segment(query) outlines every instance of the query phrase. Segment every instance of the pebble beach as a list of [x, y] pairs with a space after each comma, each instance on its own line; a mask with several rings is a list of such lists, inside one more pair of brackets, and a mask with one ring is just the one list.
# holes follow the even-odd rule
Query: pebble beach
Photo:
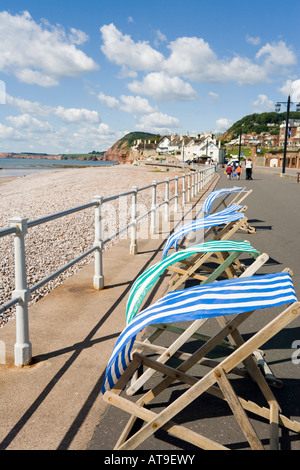
[[[100, 195], [106, 197], [128, 191], [134, 186], [141, 188], [155, 181], [159, 182], [180, 175], [180, 171], [155, 171], [152, 167], [127, 165], [118, 165], [113, 167], [68, 169], [31, 174], [21, 178], [0, 178], [0, 193], [1, 203], [0, 228], [9, 228], [9, 219], [14, 216], [22, 216], [32, 220], [92, 202], [94, 196]], [[29, 288], [93, 246], [94, 238], [94, 210], [91, 208], [29, 229], [25, 239], [28, 282]], [[13, 235], [0, 238], [0, 305], [11, 299], [11, 293], [14, 289], [14, 254]], [[104, 204], [103, 217], [103, 240], [130, 222], [131, 201], [130, 196]], [[88, 263], [94, 260], [91, 254], [32, 294], [30, 304], [37, 301]], [[138, 201], [141, 211], [150, 210], [152, 194], [150, 189], [139, 192]], [[2, 327], [15, 316], [13, 307], [0, 315], [0, 327]], [[157, 194], [157, 203], [161, 202], [164, 198], [165, 185], [160, 185]], [[105, 249], [118, 242], [117, 238], [105, 245]], [[170, 198], [174, 193], [174, 182], [170, 187]]]

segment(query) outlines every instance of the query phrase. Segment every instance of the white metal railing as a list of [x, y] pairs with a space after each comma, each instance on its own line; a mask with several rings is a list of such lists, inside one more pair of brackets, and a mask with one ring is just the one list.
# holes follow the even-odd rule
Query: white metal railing
[[[16, 338], [14, 355], [15, 359], [15, 365], [19, 366], [29, 364], [32, 358], [32, 347], [29, 336], [28, 306], [32, 293], [92, 253], [95, 253], [93, 285], [98, 291], [104, 287], [104, 280], [102, 254], [105, 244], [131, 228], [130, 254], [137, 254], [137, 226], [145, 218], [150, 216], [150, 234], [156, 234], [157, 211], [165, 204], [165, 219], [169, 221], [170, 211], [170, 202], [174, 199], [174, 211], [178, 213], [179, 196], [182, 196], [182, 206], [191, 200], [212, 178], [215, 172], [215, 167], [195, 168], [189, 173], [159, 182], [154, 181], [151, 185], [139, 188], [133, 186], [130, 191], [108, 197], [95, 196], [90, 203], [44, 217], [30, 221], [24, 217], [18, 216], [9, 220], [11, 226], [0, 230], [0, 238], [14, 234], [14, 252], [15, 286], [11, 299], [0, 306], [0, 314], [16, 305]], [[25, 240], [28, 229], [86, 209], [95, 208], [95, 237], [93, 246], [82, 254], [32, 286], [28, 287], [27, 282]], [[102, 208], [105, 203], [130, 195], [132, 199], [131, 212], [131, 222], [103, 240], [102, 231]], [[138, 193], [152, 188], [152, 197], [151, 208], [143, 214], [137, 216], [137, 201]], [[165, 185], [165, 198], [161, 203], [157, 204], [157, 189], [158, 185]], [[170, 182], [175, 182], [174, 196], [170, 197]], [[182, 192], [178, 191], [180, 178], [182, 181]]]

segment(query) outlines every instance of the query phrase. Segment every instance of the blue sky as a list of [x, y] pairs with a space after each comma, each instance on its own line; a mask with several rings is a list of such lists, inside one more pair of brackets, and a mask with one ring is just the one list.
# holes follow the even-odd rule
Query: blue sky
[[0, 0], [0, 152], [16, 152], [77, 153], [107, 150], [114, 142], [127, 133], [136, 130], [162, 134], [183, 133], [197, 134], [206, 131], [223, 132], [233, 123], [248, 114], [273, 111], [277, 101], [286, 101], [289, 93], [293, 102], [300, 102], [299, 33], [300, 1], [296, 0], [286, 3], [276, 0], [253, 0], [246, 2], [239, 0], [216, 0], [209, 2], [201, 0], [138, 0], [84, 0], [54, 0], [50, 2], [33, 0]]

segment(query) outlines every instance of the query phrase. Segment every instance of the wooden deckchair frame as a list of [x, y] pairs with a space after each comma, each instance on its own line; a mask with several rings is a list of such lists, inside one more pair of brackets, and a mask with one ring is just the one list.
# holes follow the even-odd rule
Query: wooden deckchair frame
[[[199, 349], [175, 369], [138, 353], [133, 354], [133, 360], [114, 387], [102, 395], [105, 401], [129, 413], [131, 417], [116, 445], [115, 450], [130, 450], [136, 448], [159, 429], [163, 429], [172, 435], [203, 449], [214, 450], [227, 450], [225, 446], [172, 421], [174, 417], [196, 399], [204, 393], [208, 393], [226, 401], [251, 448], [255, 450], [264, 448], [246, 413], [248, 411], [268, 421], [270, 426], [270, 449], [279, 449], [279, 425], [300, 434], [300, 423], [283, 415], [276, 399], [251, 354], [300, 315], [300, 303], [296, 301], [273, 319], [248, 340], [244, 342], [237, 329], [253, 312], [248, 312], [237, 315]], [[131, 399], [121, 396], [121, 393], [133, 374], [142, 364], [166, 376], [161, 382], [134, 403]], [[229, 376], [240, 363], [244, 364], [257, 384], [266, 401], [267, 407], [263, 407], [254, 402], [238, 397], [231, 384]], [[200, 379], [188, 374], [189, 369], [203, 359], [207, 353], [215, 348], [229, 334], [234, 337], [237, 347], [234, 351]], [[190, 387], [178, 398], [163, 409], [160, 413], [156, 413], [146, 408], [148, 404], [174, 382], [179, 380]], [[137, 417], [141, 419], [146, 423], [143, 427], [130, 437], [128, 436]]]
[[222, 205], [223, 204], [225, 208], [232, 204], [237, 204], [241, 205], [241, 204], [253, 191], [253, 189], [249, 190], [246, 190], [246, 187], [243, 187], [240, 192], [236, 194], [234, 198], [231, 200], [229, 204], [226, 204], [226, 199], [232, 195], [232, 193], [227, 194], [214, 211], [215, 212], [219, 209], [220, 205]]
[[[224, 227], [218, 230], [219, 229], [215, 228], [219, 226], [210, 227], [204, 232], [203, 241], [212, 240], [227, 240], [232, 239], [236, 232], [242, 231], [246, 232], [250, 234], [256, 234], [256, 229], [248, 224], [248, 219], [244, 214], [244, 217], [235, 221], [228, 222]], [[177, 244], [178, 248], [183, 249], [191, 245], [190, 241], [187, 245], [187, 237], [194, 232], [190, 232], [190, 234], [184, 236], [182, 240]], [[243, 213], [247, 210], [247, 206], [243, 206], [238, 212], [243, 212]]]
[[[246, 270], [245, 266], [239, 261], [239, 258], [244, 252], [220, 252], [217, 251], [213, 253], [198, 253], [185, 260], [181, 260], [177, 265], [170, 265], [167, 269], [174, 274], [169, 282], [168, 292], [179, 288], [189, 279], [195, 279], [200, 281], [211, 282], [215, 281], [219, 277], [229, 278], [237, 277]], [[264, 254], [254, 266], [258, 265], [257, 269], [269, 259], [268, 255]], [[212, 262], [220, 267], [214, 269], [206, 266], [206, 264]], [[257, 259], [259, 255], [252, 254], [253, 259]], [[196, 272], [200, 270], [205, 272], [200, 274]]]
[[[237, 204], [241, 205], [241, 204], [253, 191], [253, 189], [249, 190], [247, 190], [245, 186], [238, 192], [230, 192], [226, 194], [224, 194], [223, 199], [219, 202], [218, 206], [214, 209], [213, 213], [217, 212], [222, 205], [226, 208], [233, 204]], [[234, 193], [235, 197], [227, 204], [227, 202], [226, 202], [229, 197], [233, 195]], [[207, 212], [201, 212], [204, 214]], [[228, 188], [224, 188], [225, 190]], [[209, 213], [211, 213], [210, 210]]]
[[[154, 330], [144, 341], [136, 341], [135, 344], [138, 352], [142, 351], [159, 338], [164, 331], [171, 331], [178, 334], [180, 336], [167, 348], [162, 348], [159, 346], [153, 345], [152, 350], [156, 350], [160, 355], [157, 361], [164, 363], [168, 361], [170, 357], [177, 353], [180, 347], [193, 336], [205, 340], [208, 338], [198, 331], [208, 319], [202, 320], [195, 320], [188, 328], [184, 329], [174, 327], [172, 324], [163, 324], [155, 325]], [[127, 395], [132, 395], [138, 391], [151, 377], [154, 373], [151, 369], [147, 369], [143, 374], [137, 377], [137, 374], [134, 375], [130, 386], [127, 391]], [[269, 258], [268, 254], [264, 253], [259, 256], [256, 259], [239, 277], [248, 277], [254, 275]], [[211, 282], [216, 279], [219, 273], [216, 270], [213, 274], [201, 282], [202, 285]], [[218, 323], [223, 325], [226, 320], [222, 317], [217, 317], [216, 319]], [[276, 378], [270, 373], [270, 377], [275, 384]], [[261, 354], [258, 359], [262, 360]], [[231, 346], [230, 342], [226, 345]], [[175, 290], [171, 288], [170, 291]]]

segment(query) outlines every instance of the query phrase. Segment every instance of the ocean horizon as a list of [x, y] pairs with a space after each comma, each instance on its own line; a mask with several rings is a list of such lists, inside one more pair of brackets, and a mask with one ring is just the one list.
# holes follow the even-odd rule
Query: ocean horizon
[[103, 161], [79, 160], [67, 160], [45, 159], [34, 159], [12, 158], [0, 159], [0, 178], [2, 177], [25, 176], [29, 174], [47, 171], [59, 170], [84, 167], [99, 167], [116, 165], [119, 162]]

